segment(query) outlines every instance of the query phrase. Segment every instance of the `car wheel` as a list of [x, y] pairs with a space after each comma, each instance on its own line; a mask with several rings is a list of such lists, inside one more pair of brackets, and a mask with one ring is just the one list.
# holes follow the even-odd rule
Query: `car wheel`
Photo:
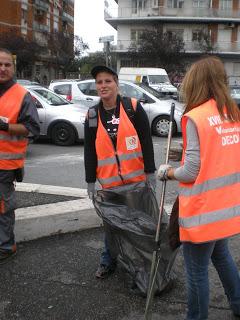
[[[169, 116], [165, 115], [166, 116], [160, 116], [155, 119], [152, 124], [152, 128], [153, 134], [160, 137], [164, 137], [168, 136], [170, 121], [170, 120]], [[175, 134], [177, 130], [176, 124], [177, 123], [173, 122], [173, 135]]]
[[51, 134], [52, 141], [57, 145], [64, 146], [73, 145], [76, 139], [76, 134], [74, 128], [69, 124], [62, 122], [61, 123], [57, 123], [52, 129]]

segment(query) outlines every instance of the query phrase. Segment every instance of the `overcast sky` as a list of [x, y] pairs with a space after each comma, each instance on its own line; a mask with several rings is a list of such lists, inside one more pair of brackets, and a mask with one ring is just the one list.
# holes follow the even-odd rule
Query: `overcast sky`
[[109, 4], [109, 11], [112, 8], [116, 8], [116, 4], [114, 0], [75, 0], [74, 30], [75, 34], [83, 38], [84, 42], [88, 43], [90, 50], [88, 51], [92, 52], [103, 49], [103, 44], [99, 44], [99, 37], [113, 35], [116, 43], [116, 31], [109, 24], [105, 22], [104, 17], [104, 1], [107, 1]]

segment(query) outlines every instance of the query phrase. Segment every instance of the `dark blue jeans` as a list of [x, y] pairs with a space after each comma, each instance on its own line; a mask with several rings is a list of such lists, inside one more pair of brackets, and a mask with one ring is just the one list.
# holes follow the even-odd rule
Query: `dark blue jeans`
[[116, 264], [116, 258], [113, 258], [110, 253], [108, 242], [106, 234], [104, 236], [104, 248], [102, 254], [101, 252], [100, 265], [111, 266], [113, 266], [113, 268]]
[[202, 244], [183, 243], [183, 251], [186, 271], [187, 279], [188, 310], [186, 320], [204, 320], [208, 319], [209, 291], [208, 267], [211, 258], [213, 264], [217, 271], [223, 286], [231, 308], [234, 313], [240, 315], [240, 279], [237, 267], [233, 260], [228, 248], [228, 239], [220, 240]]

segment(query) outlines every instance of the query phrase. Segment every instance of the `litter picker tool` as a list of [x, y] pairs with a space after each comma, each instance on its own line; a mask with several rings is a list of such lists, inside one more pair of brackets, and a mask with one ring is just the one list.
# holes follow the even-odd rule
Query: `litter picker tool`
[[[162, 181], [162, 189], [160, 201], [159, 211], [159, 215], [155, 238], [156, 249], [153, 251], [151, 267], [150, 273], [148, 290], [147, 295], [146, 305], [145, 309], [144, 320], [151, 320], [152, 318], [152, 314], [151, 309], [152, 301], [155, 291], [155, 283], [159, 264], [160, 260], [160, 251], [159, 246], [160, 230], [163, 212], [163, 208], [165, 195], [166, 185], [166, 181]], [[168, 164], [169, 158], [169, 154], [171, 143], [173, 127], [175, 104], [173, 103], [172, 102], [171, 107], [170, 120], [167, 144], [166, 157], [165, 164]]]

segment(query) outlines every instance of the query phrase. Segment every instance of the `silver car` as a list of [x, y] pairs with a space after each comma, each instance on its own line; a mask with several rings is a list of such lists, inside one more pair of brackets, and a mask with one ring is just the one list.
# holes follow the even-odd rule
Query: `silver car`
[[46, 88], [39, 86], [24, 86], [28, 90], [36, 104], [38, 113], [40, 120], [40, 136], [44, 136], [49, 138], [57, 145], [66, 146], [74, 144], [76, 141], [80, 141], [84, 139], [84, 126], [85, 118], [87, 111], [87, 107], [81, 104], [73, 104]]
[[[129, 81], [119, 80], [119, 87], [120, 93], [124, 96], [132, 97], [139, 100], [147, 114], [149, 121], [150, 126], [153, 134], [160, 137], [164, 137], [168, 135], [170, 118], [170, 113], [171, 105], [174, 101], [175, 105], [175, 111], [173, 129], [173, 134], [181, 132], [181, 119], [183, 111], [183, 104], [172, 98], [164, 96], [157, 91], [143, 84], [135, 84]], [[89, 107], [95, 104], [99, 101], [94, 79], [90, 80], [78, 81], [78, 88], [82, 91], [78, 98], [71, 100], [76, 103], [81, 102]]]

